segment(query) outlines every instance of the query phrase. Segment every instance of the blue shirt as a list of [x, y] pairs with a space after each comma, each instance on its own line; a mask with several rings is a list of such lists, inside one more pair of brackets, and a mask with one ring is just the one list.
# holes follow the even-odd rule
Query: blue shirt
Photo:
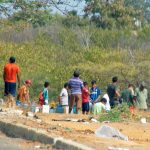
[[97, 87], [95, 88], [91, 88], [90, 93], [90, 100], [93, 102], [98, 98], [101, 93], [101, 90]]
[[79, 79], [81, 78], [75, 77], [74, 77], [70, 79], [69, 82], [69, 86], [71, 90], [71, 94], [81, 94], [82, 92], [83, 85], [83, 81], [81, 80]]

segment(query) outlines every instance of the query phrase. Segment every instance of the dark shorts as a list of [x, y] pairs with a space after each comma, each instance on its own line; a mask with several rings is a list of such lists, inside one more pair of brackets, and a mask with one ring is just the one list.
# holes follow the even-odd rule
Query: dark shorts
[[10, 94], [15, 97], [16, 95], [16, 83], [6, 82], [5, 83], [5, 87], [4, 96], [8, 96]]
[[87, 103], [82, 103], [82, 111], [85, 112], [89, 112], [89, 102], [85, 102]]

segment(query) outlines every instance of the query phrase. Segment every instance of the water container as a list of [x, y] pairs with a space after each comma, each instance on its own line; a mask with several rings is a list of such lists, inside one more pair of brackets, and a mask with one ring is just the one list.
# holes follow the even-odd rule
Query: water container
[[51, 108], [49, 112], [51, 113], [55, 113], [56, 111], [56, 109], [52, 108], [52, 110]]
[[42, 113], [49, 113], [49, 108], [50, 110], [49, 105], [43, 105], [42, 108]]
[[73, 113], [76, 114], [77, 113], [76, 110], [76, 105], [74, 105], [73, 109]]
[[16, 101], [16, 106], [17, 106], [21, 107], [22, 105], [21, 101], [19, 100]]
[[33, 112], [34, 114], [36, 107], [36, 106], [34, 102], [32, 102], [31, 107], [31, 112]]
[[64, 113], [64, 109], [63, 109], [62, 105], [58, 105], [56, 109], [56, 113]]

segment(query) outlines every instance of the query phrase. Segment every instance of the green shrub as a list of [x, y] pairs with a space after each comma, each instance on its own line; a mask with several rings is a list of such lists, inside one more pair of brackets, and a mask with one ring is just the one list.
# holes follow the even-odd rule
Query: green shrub
[[115, 107], [116, 108], [111, 109], [111, 111], [107, 113], [101, 114], [99, 118], [100, 123], [101, 122], [105, 121], [118, 122], [122, 121], [126, 119], [129, 119], [130, 113], [128, 105], [124, 103], [123, 105]]

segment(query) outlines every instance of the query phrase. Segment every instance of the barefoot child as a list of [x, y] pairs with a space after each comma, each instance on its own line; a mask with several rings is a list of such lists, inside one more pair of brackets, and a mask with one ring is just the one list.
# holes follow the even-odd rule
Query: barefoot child
[[82, 90], [82, 113], [84, 114], [88, 114], [89, 112], [89, 96], [88, 83], [86, 82], [83, 83], [84, 86]]

